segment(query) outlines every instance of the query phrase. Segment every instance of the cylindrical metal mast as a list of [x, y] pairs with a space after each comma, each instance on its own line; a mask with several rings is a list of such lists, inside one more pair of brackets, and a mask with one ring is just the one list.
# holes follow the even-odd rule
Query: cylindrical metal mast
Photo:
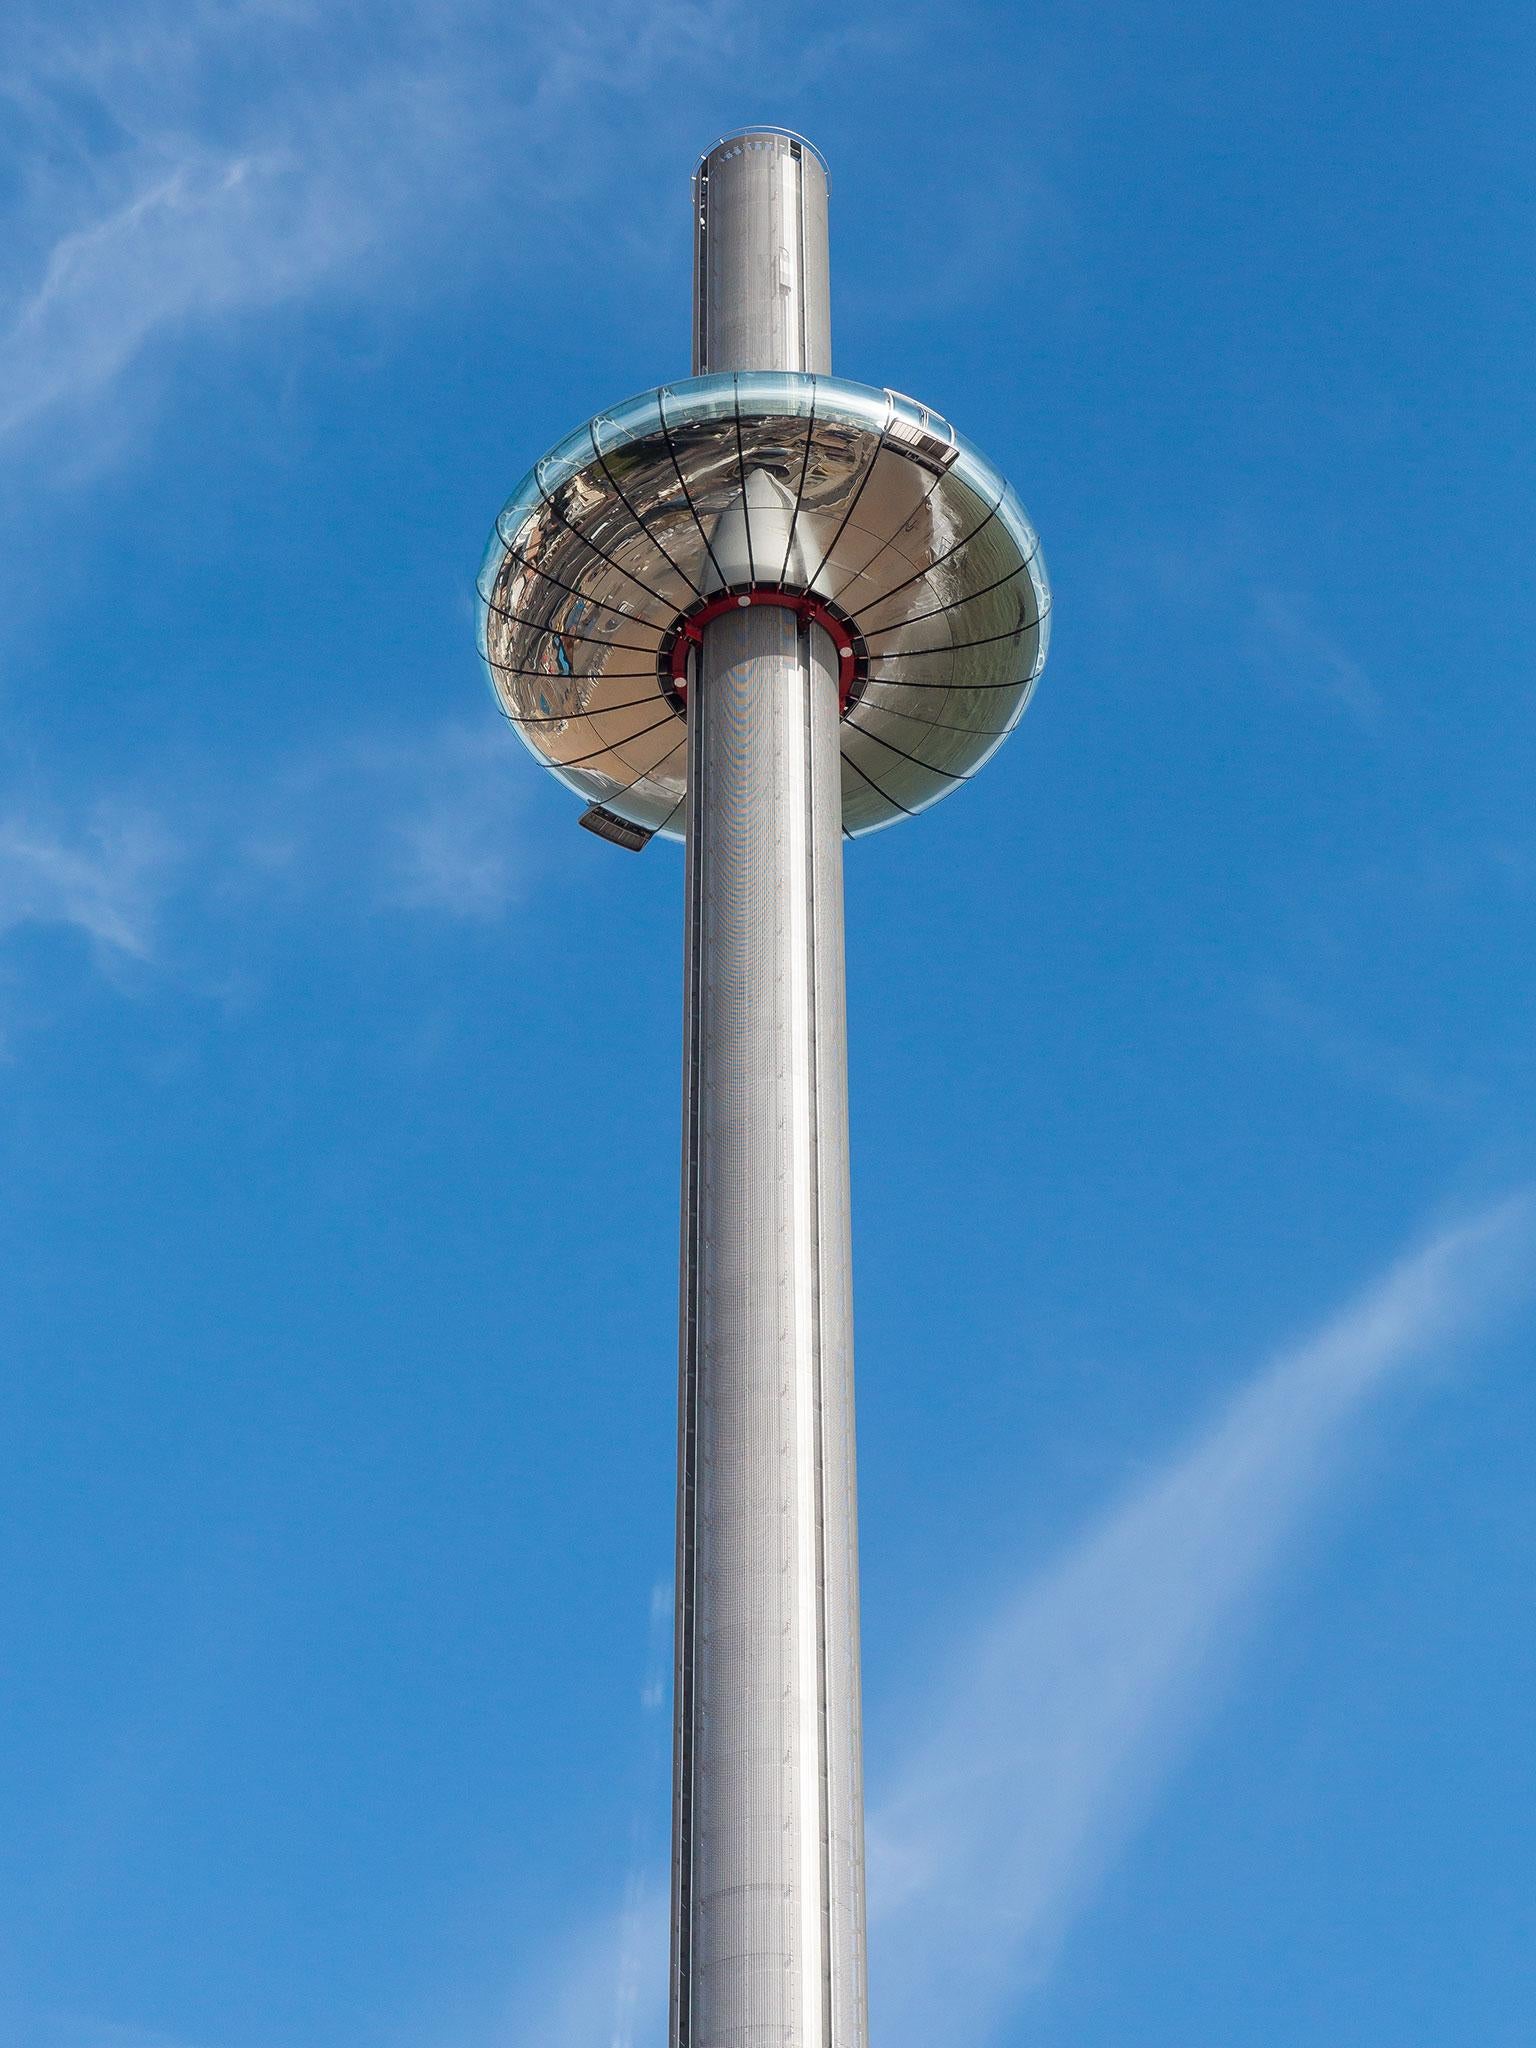
[[[838, 666], [830, 637], [791, 610], [743, 602], [706, 626], [689, 697], [683, 1231], [672, 2006], [673, 2048], [866, 2048], [866, 2004], [843, 932]], [[751, 131], [715, 145], [696, 174], [695, 371], [830, 370], [825, 168], [811, 147], [774, 131]]]

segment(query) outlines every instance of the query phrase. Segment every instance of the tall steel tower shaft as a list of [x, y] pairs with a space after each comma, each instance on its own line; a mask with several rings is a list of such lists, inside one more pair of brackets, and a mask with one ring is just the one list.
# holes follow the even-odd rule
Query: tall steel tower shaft
[[[671, 2028], [675, 2048], [866, 2048], [866, 2007], [838, 664], [828, 633], [793, 610], [745, 599], [706, 626], [688, 712], [684, 1162]], [[810, 147], [763, 130], [716, 145], [696, 176], [695, 371], [830, 371], [826, 173]]]

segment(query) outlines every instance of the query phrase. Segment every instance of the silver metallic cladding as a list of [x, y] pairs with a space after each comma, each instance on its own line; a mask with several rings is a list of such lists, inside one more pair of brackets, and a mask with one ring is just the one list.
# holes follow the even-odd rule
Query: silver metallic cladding
[[[688, 699], [684, 1165], [674, 1837], [673, 2048], [867, 2048], [843, 918], [839, 660], [828, 633], [784, 607], [743, 605], [705, 625]], [[825, 179], [814, 157], [726, 144], [711, 154], [727, 166], [731, 235], [702, 237], [697, 299], [711, 350], [724, 332], [728, 367], [803, 367], [805, 253], [800, 215], [782, 204], [788, 180], [814, 163], [822, 202], [811, 223], [825, 271]], [[736, 484], [696, 517], [721, 583], [777, 579], [794, 551], [813, 445], [810, 419], [753, 439], [749, 464], [739, 401], [731, 408]], [[722, 303], [740, 309], [734, 325], [714, 317]]]
[[784, 611], [752, 607], [709, 626], [690, 733], [693, 815], [689, 834], [675, 1850], [674, 2040], [683, 2048], [739, 2048], [767, 2042], [800, 2048], [862, 2048], [866, 2038], [851, 1285], [836, 660], [828, 636]]
[[695, 174], [694, 374], [723, 370], [831, 371], [826, 169], [818, 155], [798, 137], [764, 128], [726, 138], [706, 154]]

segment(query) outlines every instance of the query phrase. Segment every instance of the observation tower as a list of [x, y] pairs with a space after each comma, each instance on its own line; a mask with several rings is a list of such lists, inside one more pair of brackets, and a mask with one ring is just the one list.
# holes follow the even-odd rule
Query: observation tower
[[671, 2048], [867, 2048], [842, 868], [843, 843], [920, 812], [970, 779], [1020, 720], [1046, 656], [1049, 595], [1036, 534], [1006, 481], [938, 414], [903, 395], [831, 376], [826, 164], [808, 141], [777, 128], [751, 128], [716, 143], [694, 173], [693, 375], [598, 413], [533, 466], [498, 517], [479, 580], [481, 648], [498, 703], [532, 753], [586, 801], [579, 822], [623, 849], [676, 838], [687, 845], [671, 2002]]

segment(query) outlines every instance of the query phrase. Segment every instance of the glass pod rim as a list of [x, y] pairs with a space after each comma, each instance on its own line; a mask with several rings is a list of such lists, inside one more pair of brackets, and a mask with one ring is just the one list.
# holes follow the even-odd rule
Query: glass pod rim
[[[845, 792], [849, 789], [849, 769], [887, 800], [880, 815], [870, 815], [870, 804], [845, 804], [845, 823], [851, 837], [925, 808], [978, 769], [1018, 721], [1043, 664], [1048, 637], [1050, 596], [1037, 534], [1017, 497], [995, 466], [940, 413], [899, 392], [817, 373], [787, 372], [725, 372], [677, 380], [645, 390], [600, 411], [549, 449], [528, 471], [497, 516], [477, 582], [480, 595], [479, 640], [497, 702], [539, 761], [591, 802], [602, 802], [601, 776], [593, 768], [571, 775], [549, 745], [548, 719], [524, 719], [505, 684], [506, 674], [547, 675], [557, 684], [574, 678], [567, 652], [578, 662], [585, 657], [569, 644], [560, 653], [560, 676], [550, 666], [549, 650], [512, 656], [540, 665], [507, 672], [492, 650], [492, 613], [511, 616], [495, 603], [499, 580], [524, 568], [533, 579], [547, 578], [566, 590], [570, 599], [620, 617], [624, 634], [643, 640], [657, 630], [657, 607], [631, 591], [617, 597], [611, 577], [605, 595], [592, 599], [581, 594], [602, 576], [602, 564], [581, 559], [578, 569], [566, 566], [567, 585], [550, 576], [549, 562], [562, 566], [550, 549], [550, 536], [562, 540], [552, 521], [561, 519], [569, 535], [586, 545], [594, 532], [617, 554], [630, 541], [656, 546], [657, 530], [643, 508], [657, 515], [658, 501], [640, 494], [639, 511], [624, 490], [624, 480], [638, 474], [614, 460], [634, 444], [665, 442], [676, 465], [675, 439], [684, 447], [683, 466], [675, 472], [690, 511], [694, 509], [683, 470], [697, 489], [699, 478], [689, 458], [712, 437], [717, 450], [730, 444], [729, 421], [740, 431], [780, 420], [806, 420], [807, 462], [818, 427], [853, 430], [852, 436], [832, 434], [832, 444], [866, 449], [871, 472], [883, 453], [907, 459], [887, 467], [906, 476], [909, 496], [917, 476], [923, 473], [923, 488], [936, 508], [967, 506], [980, 517], [956, 547], [935, 554], [938, 543], [931, 532], [910, 557], [918, 565], [908, 583], [921, 579], [935, 591], [941, 588], [940, 566], [990, 523], [983, 555], [1007, 564], [1006, 582], [1016, 578], [1018, 591], [1028, 595], [1035, 614], [1010, 630], [1021, 657], [1027, 648], [1020, 635], [1027, 627], [1030, 658], [1006, 684], [1013, 697], [976, 697], [975, 689], [996, 690], [1004, 686], [995, 680], [979, 684], [959, 673], [959, 653], [950, 692], [954, 699], [951, 724], [937, 716], [920, 720], [890, 701], [875, 700], [867, 709], [881, 731], [867, 737], [893, 757], [903, 757], [932, 778], [943, 777], [946, 786], [907, 791], [903, 799], [891, 794], [859, 767], [851, 740], [844, 736]], [[955, 734], [968, 730], [972, 737], [956, 775], [917, 755], [930, 753], [935, 732]], [[893, 549], [898, 538], [907, 546], [910, 535], [879, 525], [867, 510], [882, 496], [879, 478], [858, 517], [876, 532], [876, 554]], [[656, 814], [655, 802], [647, 798], [646, 815], [632, 820], [644, 830], [682, 836], [675, 803], [664, 817]], [[895, 673], [875, 677], [876, 686], [890, 699], [899, 687], [908, 690], [903, 703], [912, 706], [918, 690], [939, 691], [939, 682], [900, 684]], [[964, 588], [960, 596], [914, 614], [919, 620], [980, 600], [994, 584]], [[606, 525], [592, 525], [586, 511], [607, 495]], [[887, 734], [899, 741], [919, 733], [925, 743], [912, 754], [880, 735]], [[791, 589], [809, 587], [768, 577], [767, 582], [740, 587]], [[739, 496], [748, 524], [755, 524], [754, 498]], [[946, 568], [943, 582], [965, 584], [965, 578]], [[926, 673], [925, 667], [912, 666], [901, 672], [910, 678]], [[544, 608], [523, 600], [520, 610], [532, 613]], [[805, 501], [806, 522], [814, 527], [812, 503]], [[927, 700], [934, 713], [950, 698]], [[911, 784], [920, 779], [907, 770], [895, 768]], [[638, 652], [618, 659], [641, 666]], [[584, 669], [573, 680], [585, 682], [595, 679]], [[875, 630], [887, 636], [897, 629], [889, 623]], [[577, 632], [576, 641], [596, 639], [597, 634]], [[545, 626], [560, 607], [548, 605]], [[530, 616], [518, 622], [532, 629], [537, 622]], [[626, 666], [611, 672], [628, 676], [635, 671]], [[716, 478], [723, 488], [723, 473], [717, 459]], [[981, 644], [959, 639], [957, 649]], [[560, 503], [573, 514], [568, 520], [557, 508]], [[799, 519], [803, 507], [797, 500], [793, 517]], [[974, 665], [981, 657], [973, 654], [962, 658]], [[817, 574], [828, 567], [828, 557], [823, 556]], [[746, 487], [747, 465], [744, 457], [742, 492]], [[902, 652], [921, 654], [928, 651], [917, 647]], [[585, 702], [572, 715], [586, 715]], [[674, 775], [670, 787], [681, 797]], [[664, 570], [655, 579], [667, 586]], [[739, 587], [727, 578], [722, 588]], [[563, 638], [566, 629], [550, 627]], [[610, 554], [601, 558], [615, 567]], [[694, 527], [703, 532], [695, 513]], [[892, 652], [892, 663], [903, 656]]]

